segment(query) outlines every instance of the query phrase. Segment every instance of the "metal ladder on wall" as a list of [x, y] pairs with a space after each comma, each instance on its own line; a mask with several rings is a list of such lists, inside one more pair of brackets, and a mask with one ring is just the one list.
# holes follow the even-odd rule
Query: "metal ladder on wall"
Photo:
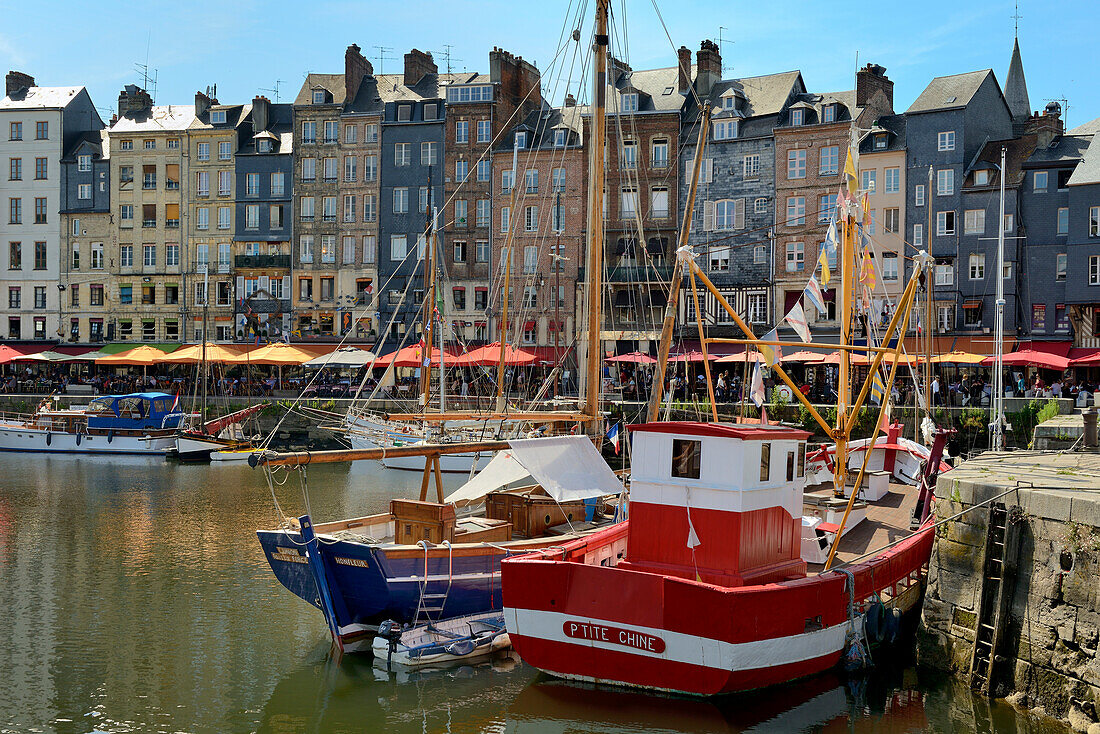
[[1003, 503], [990, 505], [985, 546], [982, 564], [982, 579], [969, 675], [971, 689], [990, 696], [995, 689], [993, 685], [996, 665], [1001, 662], [998, 652], [1008, 618], [1008, 610], [1014, 590], [1019, 547], [1020, 523], [1014, 517], [1019, 511], [1018, 507], [1006, 508]]
[[[420, 584], [420, 596], [417, 610], [413, 623], [417, 626], [420, 622], [420, 616], [422, 612], [428, 622], [439, 621], [453, 583], [453, 548], [449, 540], [445, 540], [442, 544], [448, 548], [448, 579], [446, 588], [443, 593], [426, 593], [428, 584], [429, 568], [428, 564], [429, 556], [429, 544], [426, 540], [419, 543], [424, 549], [425, 554], [424, 561], [424, 576]], [[436, 613], [436, 619], [432, 621], [431, 614]]]

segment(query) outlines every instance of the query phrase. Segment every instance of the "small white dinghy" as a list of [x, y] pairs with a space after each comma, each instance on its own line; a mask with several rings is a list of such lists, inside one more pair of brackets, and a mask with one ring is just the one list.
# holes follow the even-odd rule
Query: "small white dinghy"
[[483, 657], [511, 646], [502, 611], [496, 610], [402, 628], [396, 622], [386, 621], [381, 624], [373, 643], [373, 652], [376, 661], [413, 668], [437, 665]]
[[210, 460], [216, 462], [246, 462], [253, 453], [257, 453], [260, 449], [252, 447], [247, 448], [233, 449], [218, 451], [212, 451], [210, 455]]

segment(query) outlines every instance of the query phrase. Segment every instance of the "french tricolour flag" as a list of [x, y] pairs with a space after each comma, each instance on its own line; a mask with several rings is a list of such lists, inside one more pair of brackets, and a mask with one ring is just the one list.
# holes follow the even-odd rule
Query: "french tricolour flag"
[[620, 449], [620, 436], [619, 423], [615, 422], [611, 426], [606, 435], [607, 439], [612, 443], [615, 449], [615, 453], [619, 455]]

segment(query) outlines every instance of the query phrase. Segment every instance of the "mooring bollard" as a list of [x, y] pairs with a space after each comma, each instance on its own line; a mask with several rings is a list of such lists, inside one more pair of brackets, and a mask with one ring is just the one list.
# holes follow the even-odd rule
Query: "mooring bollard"
[[1083, 428], [1084, 438], [1084, 444], [1086, 448], [1096, 448], [1098, 444], [1098, 435], [1097, 424], [1098, 414], [1095, 407], [1090, 407], [1083, 413], [1084, 430]]

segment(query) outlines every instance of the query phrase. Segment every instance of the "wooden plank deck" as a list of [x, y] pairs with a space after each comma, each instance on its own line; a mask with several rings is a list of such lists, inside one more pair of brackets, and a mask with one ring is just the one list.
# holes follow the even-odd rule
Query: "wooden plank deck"
[[[848, 561], [910, 535], [910, 519], [917, 500], [917, 487], [891, 481], [889, 491], [881, 500], [867, 504], [867, 518], [844, 534], [837, 552], [837, 560]], [[807, 488], [805, 494], [828, 498], [832, 496], [832, 483]], [[808, 563], [808, 571], [814, 572], [822, 570], [822, 566]]]

